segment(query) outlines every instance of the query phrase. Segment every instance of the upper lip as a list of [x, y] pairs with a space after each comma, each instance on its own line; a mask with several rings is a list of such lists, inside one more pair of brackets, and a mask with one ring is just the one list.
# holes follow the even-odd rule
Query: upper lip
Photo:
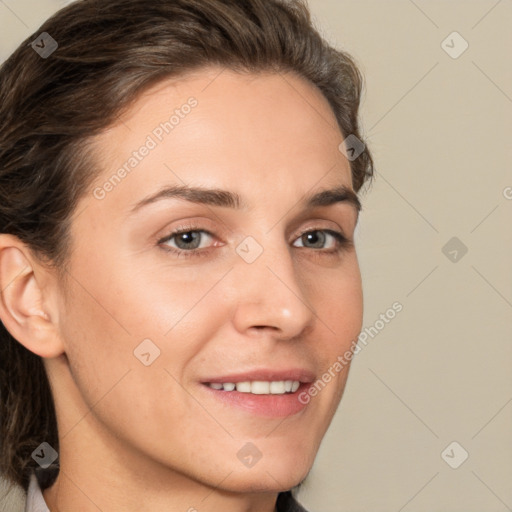
[[303, 368], [275, 369], [264, 368], [243, 372], [235, 373], [212, 377], [202, 380], [203, 383], [234, 383], [248, 381], [283, 381], [290, 380], [305, 383], [313, 382], [315, 379], [315, 374], [310, 370]]

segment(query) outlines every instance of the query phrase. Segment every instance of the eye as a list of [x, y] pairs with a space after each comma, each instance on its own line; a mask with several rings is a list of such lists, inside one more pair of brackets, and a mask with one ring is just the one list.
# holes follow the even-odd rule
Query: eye
[[[302, 245], [292, 244], [296, 247], [302, 247], [316, 249], [327, 249], [327, 252], [336, 252], [340, 247], [344, 247], [348, 242], [345, 236], [338, 232], [331, 230], [324, 229], [322, 230], [311, 230], [305, 232], [296, 240], [302, 242]], [[327, 242], [328, 247], [324, 247]]]
[[191, 251], [205, 247], [205, 242], [214, 238], [208, 231], [187, 229], [174, 232], [165, 238], [159, 241], [159, 243], [164, 245], [169, 249], [177, 252], [186, 251]]

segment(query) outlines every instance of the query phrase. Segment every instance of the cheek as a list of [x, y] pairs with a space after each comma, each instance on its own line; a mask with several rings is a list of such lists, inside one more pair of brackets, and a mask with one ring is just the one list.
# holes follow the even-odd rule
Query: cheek
[[[89, 281], [87, 292], [81, 285], [74, 286], [69, 296], [61, 327], [61, 331], [66, 344], [66, 352], [72, 377], [78, 393], [76, 403], [83, 402], [101, 424], [107, 425], [109, 431], [116, 432], [126, 440], [136, 433], [141, 438], [148, 425], [153, 425], [162, 439], [166, 438], [165, 430], [173, 422], [186, 422], [193, 404], [179, 399], [183, 372], [188, 362], [198, 350], [197, 344], [202, 338], [197, 335], [198, 328], [188, 319], [183, 306], [177, 307], [183, 300], [183, 294], [167, 291], [166, 297], [160, 297], [156, 292], [159, 288], [138, 287], [136, 279], [116, 281], [111, 276], [107, 286], [101, 285], [101, 276], [97, 274], [94, 282]], [[180, 317], [184, 317], [177, 327], [165, 335]], [[149, 353], [150, 364], [146, 365], [145, 353]], [[174, 293], [174, 303], [169, 300]], [[123, 293], [120, 299], [121, 283]], [[155, 430], [150, 438], [155, 438]]]
[[336, 350], [338, 355], [346, 350], [347, 346], [358, 336], [362, 327], [363, 307], [363, 300], [361, 276], [355, 253], [349, 257], [337, 273], [326, 273], [318, 282], [312, 294], [311, 301], [317, 314], [317, 320], [326, 329], [326, 337], [330, 340], [329, 347], [331, 351]]
[[217, 289], [208, 297], [208, 292], [219, 278], [215, 272], [192, 276], [183, 271], [167, 271], [160, 266], [140, 268], [122, 261], [110, 262], [94, 260], [94, 254], [89, 254], [82, 265], [75, 265], [61, 325], [61, 329], [70, 363], [78, 372], [83, 368], [81, 374], [84, 387], [92, 397], [120, 377], [128, 369], [149, 368], [143, 364], [149, 359], [142, 355], [149, 352], [150, 367], [160, 369], [169, 368], [180, 380], [182, 368], [200, 351], [202, 345], [215, 331], [217, 323], [224, 321], [221, 312], [227, 307]]
[[322, 370], [313, 392], [320, 412], [319, 416], [323, 417], [326, 423], [330, 423], [343, 394], [353, 354], [346, 355], [354, 349], [362, 327], [363, 313], [363, 299], [361, 277], [356, 257], [354, 252], [353, 257], [347, 259], [336, 275], [331, 274], [322, 280], [318, 279], [318, 284], [312, 297], [312, 304], [315, 308], [317, 319], [317, 331], [323, 333], [321, 347], [312, 339], [310, 348], [315, 352]]

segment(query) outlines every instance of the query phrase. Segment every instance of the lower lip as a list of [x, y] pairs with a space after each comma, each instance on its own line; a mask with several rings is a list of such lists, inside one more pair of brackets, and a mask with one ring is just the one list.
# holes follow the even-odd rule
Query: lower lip
[[212, 388], [205, 384], [201, 385], [215, 398], [222, 401], [227, 404], [243, 409], [257, 415], [269, 417], [284, 417], [296, 414], [303, 410], [308, 404], [304, 404], [299, 401], [299, 394], [308, 388], [309, 383], [301, 383], [298, 389], [293, 393], [260, 395], [256, 394], [239, 392], [235, 390], [231, 391], [217, 390]]

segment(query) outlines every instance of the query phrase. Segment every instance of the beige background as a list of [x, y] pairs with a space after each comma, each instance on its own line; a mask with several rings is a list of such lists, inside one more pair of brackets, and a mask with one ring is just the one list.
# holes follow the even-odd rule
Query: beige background
[[[364, 327], [370, 327], [397, 300], [404, 308], [356, 356], [344, 397], [299, 498], [311, 512], [444, 512], [497, 512], [512, 510], [512, 202], [503, 192], [512, 185], [512, 71], [511, 0], [309, 0], [320, 29], [331, 42], [355, 55], [366, 76], [367, 87], [362, 112], [366, 134], [376, 162], [377, 180], [365, 196], [358, 241], [365, 293]], [[0, 62], [65, 1], [0, 0]], [[457, 58], [450, 57], [441, 44], [455, 30], [470, 46]], [[453, 236], [469, 249], [458, 261], [451, 261], [441, 250]], [[444, 457], [455, 466], [465, 449], [470, 456], [455, 470], [440, 455], [453, 440], [459, 444]], [[459, 36], [450, 36], [443, 45], [453, 55], [463, 47]]]

